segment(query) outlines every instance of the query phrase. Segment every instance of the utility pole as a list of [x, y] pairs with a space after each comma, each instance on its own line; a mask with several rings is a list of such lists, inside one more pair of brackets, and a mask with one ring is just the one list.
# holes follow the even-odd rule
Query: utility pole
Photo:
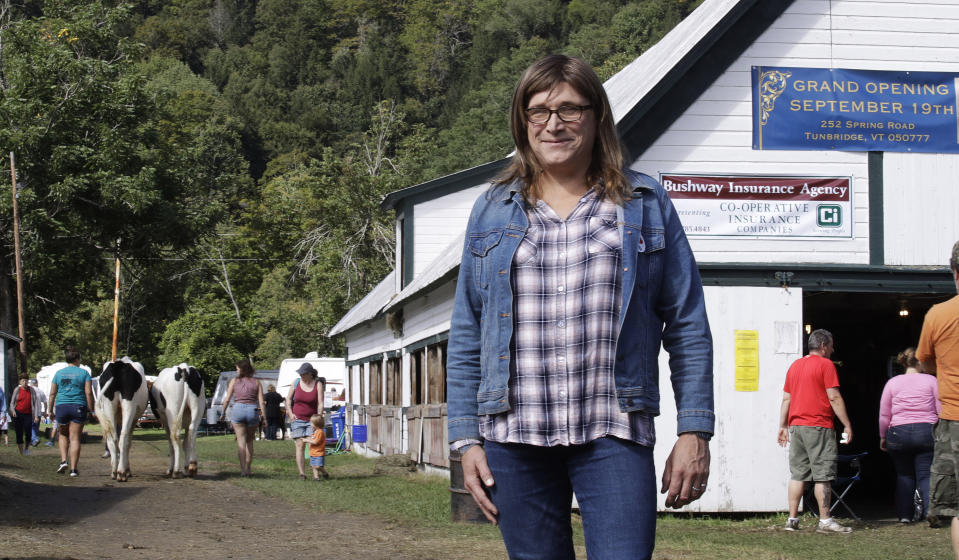
[[20, 245], [17, 178], [14, 153], [11, 151], [9, 155], [11, 175], [13, 202], [12, 200], [15, 259], [16, 289], [17, 295], [18, 325], [20, 340], [20, 369], [22, 374], [27, 374], [27, 358], [23, 300], [21, 254]]
[[117, 358], [118, 342], [119, 305], [120, 289], [120, 270], [119, 247], [119, 240], [118, 238], [116, 247], [115, 270], [115, 289], [114, 312], [112, 350], [112, 354], [111, 361], [115, 362]]

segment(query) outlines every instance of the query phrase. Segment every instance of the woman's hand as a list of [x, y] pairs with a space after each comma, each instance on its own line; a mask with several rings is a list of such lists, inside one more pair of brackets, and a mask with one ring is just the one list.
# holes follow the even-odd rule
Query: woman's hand
[[486, 518], [494, 525], [498, 524], [498, 510], [489, 497], [487, 489], [495, 484], [494, 480], [488, 465], [484, 448], [480, 445], [473, 445], [462, 457], [462, 464], [464, 480], [464, 485]]

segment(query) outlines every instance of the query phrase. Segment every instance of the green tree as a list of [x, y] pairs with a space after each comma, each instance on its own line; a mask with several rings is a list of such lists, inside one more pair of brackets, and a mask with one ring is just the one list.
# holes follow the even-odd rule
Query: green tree
[[166, 366], [186, 362], [197, 368], [203, 376], [207, 387], [213, 387], [220, 372], [232, 370], [236, 361], [252, 355], [255, 337], [249, 324], [238, 321], [232, 309], [215, 299], [202, 299], [193, 303], [188, 311], [168, 324], [158, 345], [160, 353], [158, 362]]
[[[198, 81], [187, 69], [157, 63], [148, 69], [170, 78], [171, 86], [155, 88], [158, 78], [148, 81], [137, 63], [140, 48], [125, 35], [130, 29], [131, 12], [128, 6], [91, 2], [52, 0], [44, 4], [42, 17], [19, 17], [8, 9], [0, 20], [0, 143], [17, 153], [28, 315], [35, 330], [67, 312], [83, 316], [113, 283], [112, 258], [118, 242], [130, 278], [149, 277], [165, 268], [164, 259], [179, 257], [227, 216], [228, 205], [250, 182], [239, 145], [238, 122], [216, 109], [215, 89]], [[137, 317], [152, 325], [145, 329], [128, 325], [141, 341], [150, 339], [164, 313], [176, 312], [180, 301], [176, 297], [150, 312], [129, 309], [126, 318]], [[0, 203], [0, 242], [10, 255], [9, 203], [5, 196]], [[152, 281], [136, 284], [164, 296], [174, 294]], [[9, 260], [0, 260], [0, 281], [9, 282]], [[0, 304], [6, 317], [14, 303], [6, 298]], [[147, 301], [149, 294], [132, 294], [131, 301]], [[47, 328], [43, 332], [57, 338], [57, 329]]]

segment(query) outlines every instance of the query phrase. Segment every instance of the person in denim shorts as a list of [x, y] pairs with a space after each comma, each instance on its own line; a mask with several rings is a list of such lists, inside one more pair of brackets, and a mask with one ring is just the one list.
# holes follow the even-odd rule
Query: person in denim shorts
[[306, 480], [305, 461], [305, 448], [307, 444], [307, 439], [313, 435], [313, 429], [310, 420], [313, 415], [322, 413], [326, 382], [325, 378], [319, 377], [316, 369], [309, 363], [304, 363], [297, 369], [300, 379], [292, 384], [285, 402], [287, 414], [291, 422], [290, 431], [295, 443], [295, 459], [300, 479]]
[[254, 376], [255, 372], [250, 361], [244, 358], [236, 363], [237, 378], [230, 380], [223, 403], [224, 411], [229, 405], [234, 396], [236, 400], [230, 412], [230, 418], [236, 437], [241, 476], [250, 476], [253, 453], [253, 443], [257, 428], [260, 423], [261, 411], [265, 409], [262, 388], [258, 380]]
[[851, 529], [836, 522], [830, 515], [831, 482], [835, 479], [837, 450], [833, 413], [842, 422], [846, 436], [844, 443], [851, 443], [852, 429], [839, 388], [838, 375], [830, 358], [834, 350], [833, 337], [829, 331], [818, 329], [811, 333], [808, 342], [809, 354], [795, 361], [787, 372], [782, 403], [778, 442], [783, 448], [789, 443], [789, 462], [791, 477], [788, 487], [788, 499], [790, 515], [784, 528], [789, 531], [798, 530], [798, 506], [807, 482], [814, 482], [820, 517], [817, 532], [828, 533], [849, 533]]
[[59, 428], [59, 448], [61, 460], [56, 472], [63, 473], [69, 468], [71, 477], [78, 477], [78, 465], [83, 427], [93, 407], [92, 380], [89, 372], [80, 367], [81, 356], [79, 350], [68, 346], [65, 351], [65, 360], [69, 365], [56, 373], [52, 379], [49, 400], [48, 411], [54, 411]]

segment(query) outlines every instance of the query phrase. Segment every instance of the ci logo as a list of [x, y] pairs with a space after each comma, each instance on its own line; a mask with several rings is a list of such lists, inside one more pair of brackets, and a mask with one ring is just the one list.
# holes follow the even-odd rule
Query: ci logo
[[841, 206], [833, 204], [822, 204], [817, 207], [817, 226], [822, 227], [840, 227], [842, 224], [842, 217]]

